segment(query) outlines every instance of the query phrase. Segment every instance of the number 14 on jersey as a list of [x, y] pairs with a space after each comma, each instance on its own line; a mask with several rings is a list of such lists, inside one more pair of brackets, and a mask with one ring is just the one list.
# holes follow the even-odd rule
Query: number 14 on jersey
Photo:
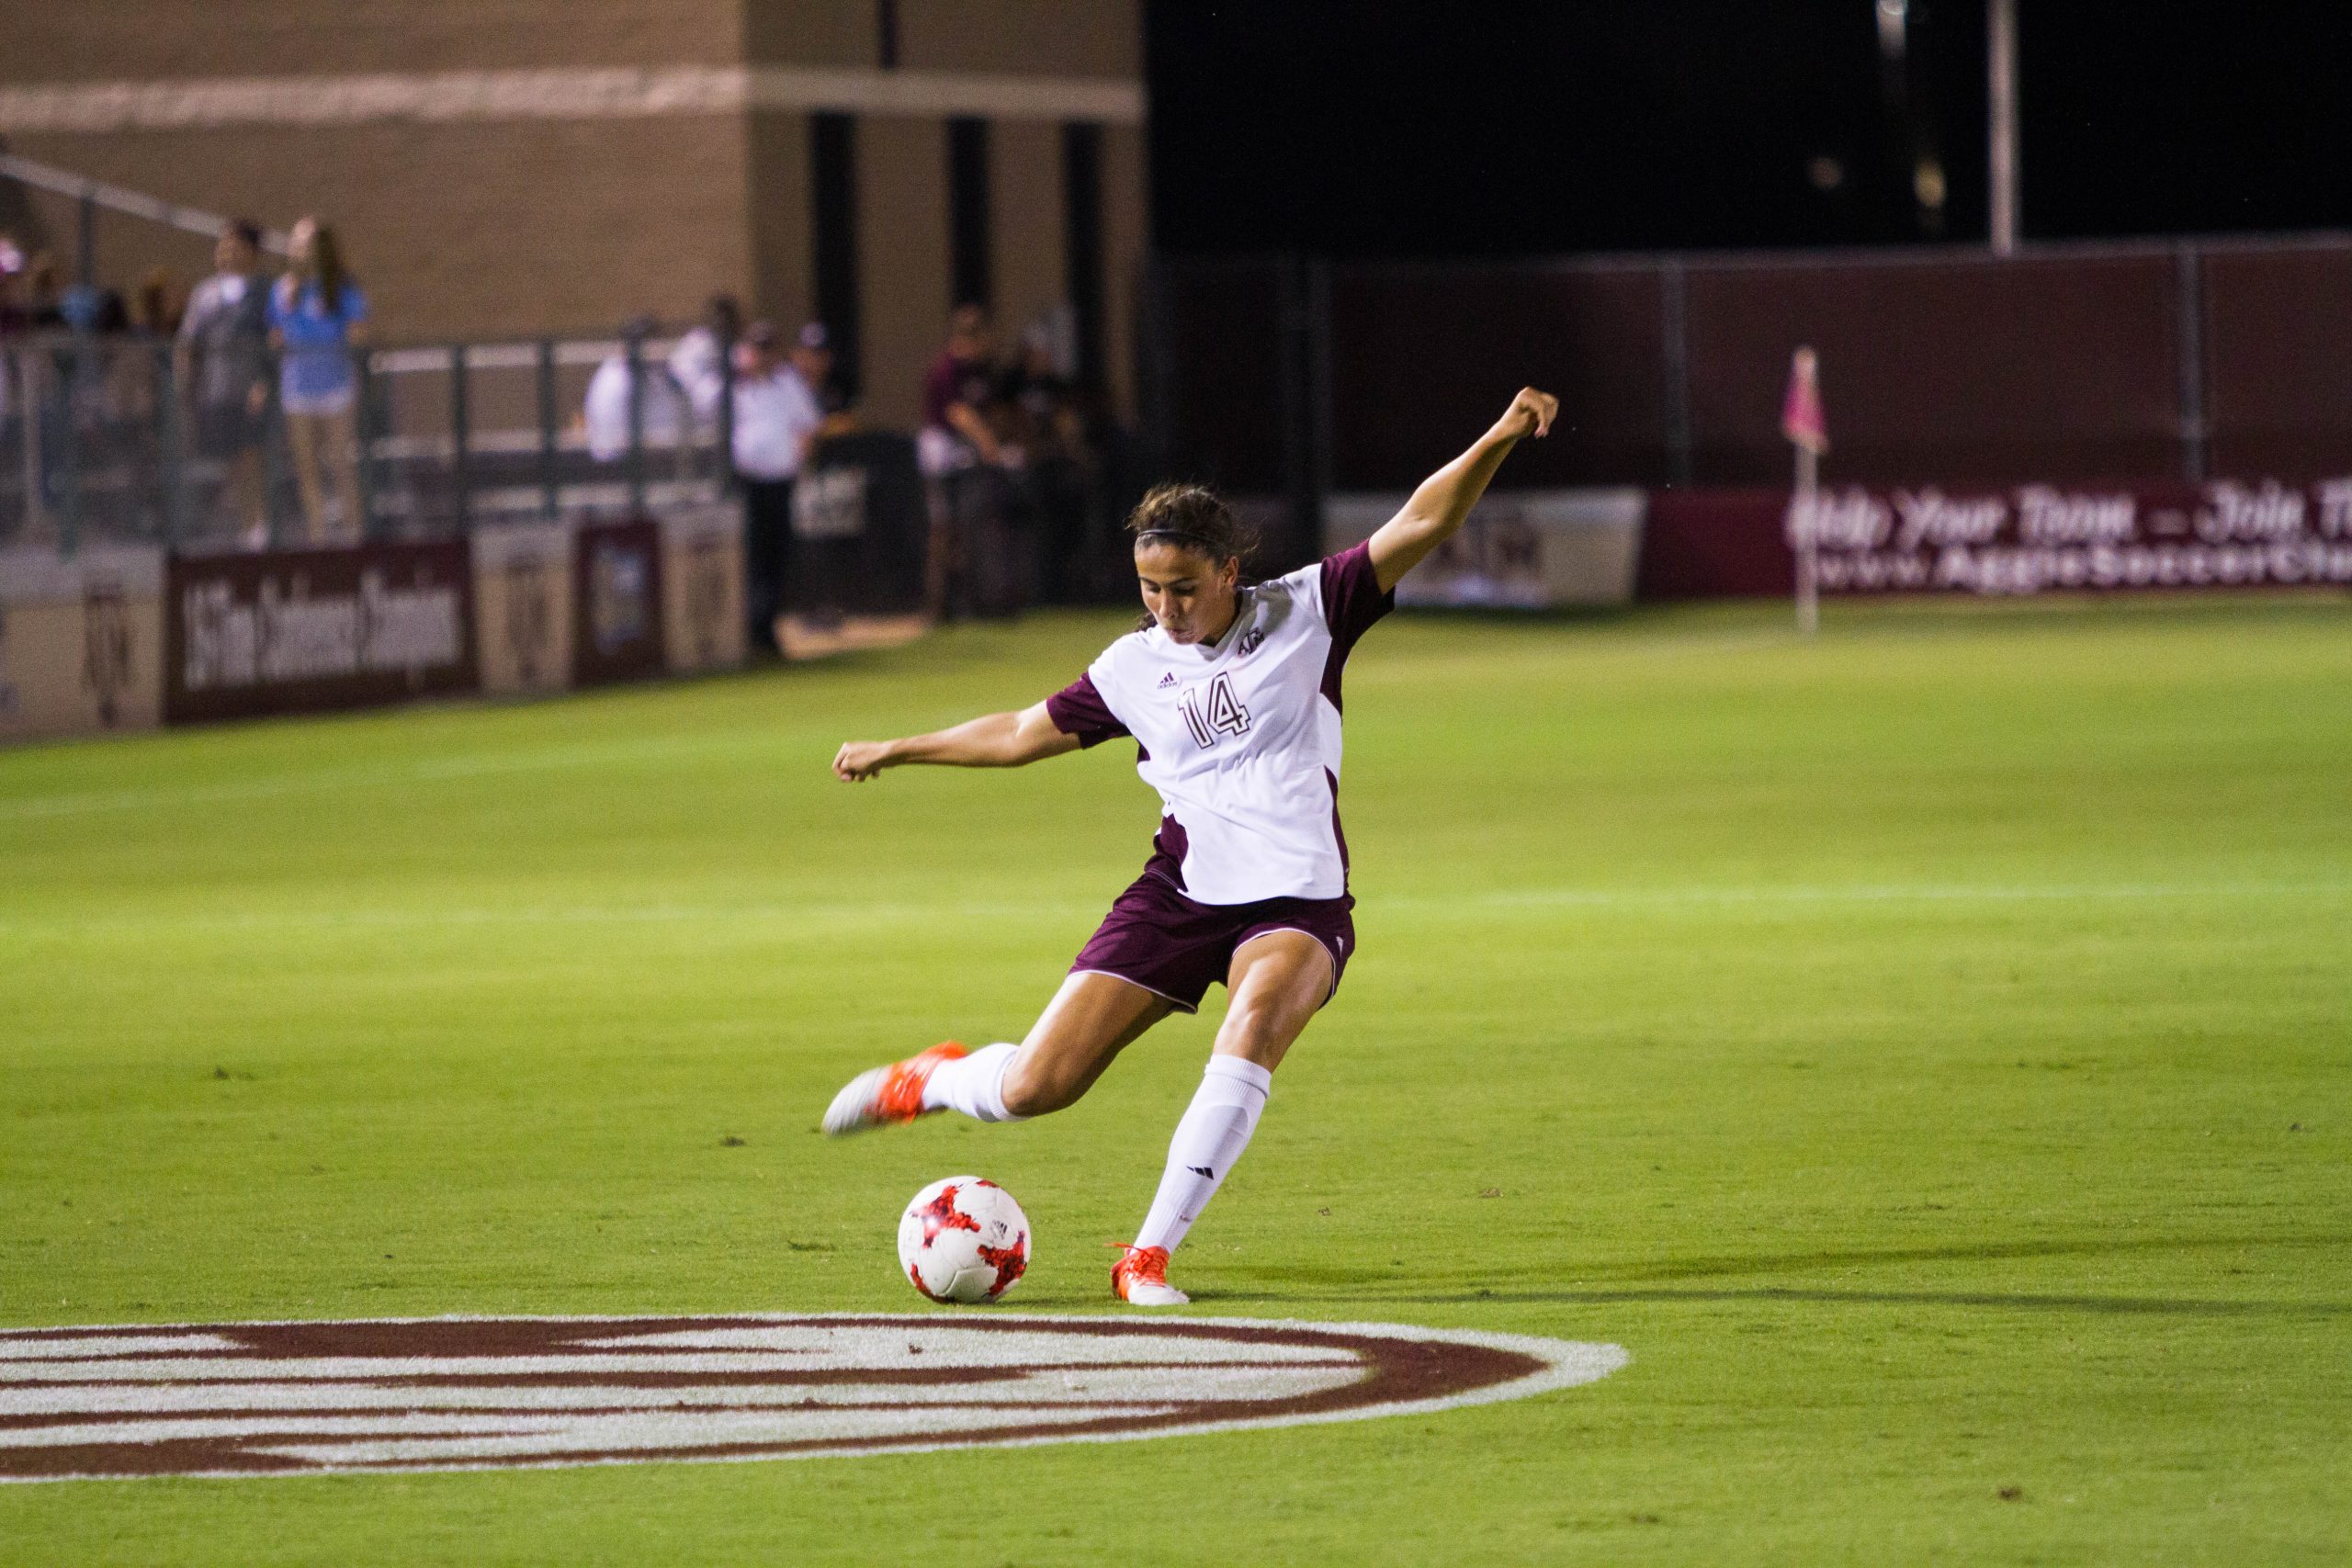
[[1188, 727], [1198, 744], [1206, 749], [1215, 745], [1220, 734], [1238, 736], [1248, 731], [1251, 716], [1236, 697], [1228, 674], [1217, 674], [1206, 689], [1204, 708], [1200, 687], [1186, 690], [1180, 704]]

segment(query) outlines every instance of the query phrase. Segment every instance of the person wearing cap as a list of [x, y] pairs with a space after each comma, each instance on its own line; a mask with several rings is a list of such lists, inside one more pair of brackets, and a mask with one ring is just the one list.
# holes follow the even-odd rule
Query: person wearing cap
[[745, 500], [746, 607], [752, 647], [781, 653], [775, 625], [785, 607], [785, 578], [790, 547], [792, 486], [824, 420], [822, 407], [803, 367], [823, 373], [830, 356], [822, 324], [810, 322], [787, 352], [783, 336], [772, 321], [755, 321], [745, 333], [734, 388], [732, 457]]
[[792, 367], [808, 389], [828, 423], [846, 411], [846, 400], [833, 379], [834, 354], [828, 327], [821, 321], [812, 321], [801, 326], [789, 356]]

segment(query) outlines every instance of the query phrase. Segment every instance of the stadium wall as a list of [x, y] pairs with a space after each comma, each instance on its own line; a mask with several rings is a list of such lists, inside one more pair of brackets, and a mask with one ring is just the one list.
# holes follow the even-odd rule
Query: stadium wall
[[[912, 426], [922, 366], [937, 352], [951, 299], [945, 125], [960, 118], [989, 127], [993, 304], [1012, 332], [1053, 304], [1093, 301], [1080, 337], [1101, 347], [1099, 373], [1123, 412], [1133, 413], [1133, 319], [1148, 235], [1140, 22], [1130, 0], [616, 0], [589, 7], [526, 0], [488, 11], [453, 0], [397, 0], [356, 10], [326, 0], [225, 0], [192, 7], [35, 6], [12, 18], [0, 61], [0, 139], [7, 151], [187, 207], [252, 216], [277, 230], [313, 211], [338, 227], [386, 343], [599, 333], [639, 313], [688, 321], [719, 290], [790, 326], [825, 309], [871, 316], [831, 322], [866, 377], [867, 416], [879, 425]], [[188, 283], [209, 270], [209, 240], [107, 211], [94, 221], [97, 280], [124, 289], [158, 266]], [[0, 180], [0, 229], [74, 266], [81, 216], [71, 199]], [[857, 195], [849, 233], [820, 233], [812, 130], [820, 116], [850, 124]], [[1099, 245], [1071, 248], [1057, 220], [1071, 204], [1062, 135], [1076, 127], [1100, 137], [1083, 208], [1101, 213]], [[820, 302], [816, 283], [820, 250], [850, 258], [855, 287]]]
[[44, 548], [0, 552], [0, 742], [376, 705], [435, 697], [537, 695], [622, 681], [731, 668], [746, 657], [741, 522], [736, 508], [714, 505], [649, 519], [491, 525], [463, 537], [311, 549], [187, 554], [149, 547], [101, 546], [64, 558]]

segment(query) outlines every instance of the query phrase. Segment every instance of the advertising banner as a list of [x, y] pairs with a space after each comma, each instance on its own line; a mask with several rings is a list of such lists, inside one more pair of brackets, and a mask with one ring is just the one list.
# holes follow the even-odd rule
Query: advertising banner
[[659, 675], [666, 665], [661, 532], [655, 522], [641, 520], [580, 525], [574, 536], [572, 676], [575, 686], [585, 686]]
[[164, 676], [164, 555], [160, 549], [141, 547], [91, 547], [68, 558], [46, 548], [0, 552], [0, 741], [154, 727], [162, 716]]
[[679, 671], [734, 667], [743, 662], [747, 648], [744, 573], [741, 510], [730, 505], [676, 512], [661, 519], [667, 667]]
[[1678, 598], [1788, 592], [1792, 547], [1807, 529], [1814, 534], [1820, 592], [2016, 595], [2064, 592], [2352, 584], [2352, 478], [2296, 484], [2264, 480], [2102, 486], [2030, 484], [1997, 489], [1827, 487], [1806, 507], [1781, 491], [1660, 492], [1653, 496], [1639, 578], [1643, 597]]
[[380, 543], [337, 548], [171, 558], [166, 573], [164, 717], [175, 723], [358, 706], [472, 691], [477, 684], [469, 551], [463, 540], [424, 543]]
[[487, 694], [504, 695], [561, 691], [571, 684], [574, 623], [572, 530], [561, 522], [496, 525], [478, 528], [470, 537], [481, 689]]
[[[1487, 492], [1462, 528], [1398, 586], [1399, 604], [1529, 609], [1620, 604], [1631, 599], [1645, 504], [1644, 491], [1634, 489], [1565, 489]], [[1336, 551], [1365, 539], [1404, 506], [1406, 493], [1331, 495], [1325, 503], [1326, 549]]]
[[1809, 526], [1817, 541], [1823, 592], [1963, 592], [1983, 594], [2030, 594], [2046, 591], [2352, 583], [2352, 479], [2294, 487], [2267, 479], [2249, 484], [2222, 480], [2198, 487], [2100, 488], [2028, 485], [2007, 491], [1944, 493], [1933, 488], [1880, 492], [1853, 489], [1824, 493], [1811, 509], [1791, 508], [1783, 530], [1792, 541]]

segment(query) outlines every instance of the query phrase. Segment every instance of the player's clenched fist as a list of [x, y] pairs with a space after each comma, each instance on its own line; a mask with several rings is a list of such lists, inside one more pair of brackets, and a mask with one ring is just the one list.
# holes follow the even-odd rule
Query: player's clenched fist
[[886, 764], [886, 743], [851, 742], [842, 746], [833, 761], [832, 768], [838, 778], [845, 782], [864, 782], [877, 775]]
[[1532, 388], [1522, 388], [1498, 425], [1498, 432], [1513, 439], [1531, 435], [1541, 437], [1547, 434], [1558, 409], [1558, 399]]

